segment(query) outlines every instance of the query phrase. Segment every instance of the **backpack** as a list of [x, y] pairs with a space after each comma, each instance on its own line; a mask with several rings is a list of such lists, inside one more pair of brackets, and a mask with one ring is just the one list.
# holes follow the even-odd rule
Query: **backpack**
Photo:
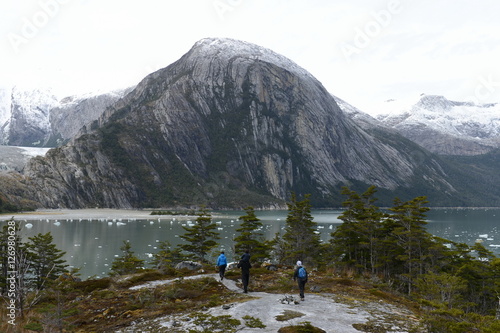
[[298, 271], [298, 277], [302, 279], [308, 278], [307, 277], [307, 273], [304, 267], [300, 267]]

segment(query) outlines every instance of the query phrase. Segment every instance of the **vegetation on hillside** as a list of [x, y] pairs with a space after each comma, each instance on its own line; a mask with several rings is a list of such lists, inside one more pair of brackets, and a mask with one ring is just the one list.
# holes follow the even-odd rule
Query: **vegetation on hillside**
[[[382, 210], [376, 206], [376, 187], [370, 187], [361, 194], [343, 187], [344, 210], [340, 217], [343, 223], [334, 230], [328, 243], [320, 243], [316, 233], [308, 195], [300, 200], [294, 195], [288, 205], [289, 210], [283, 235], [278, 233], [272, 242], [262, 241], [258, 231], [261, 225], [251, 206], [247, 208], [234, 243], [236, 249], [250, 249], [255, 253], [252, 285], [260, 291], [275, 292], [288, 292], [296, 288], [289, 276], [294, 260], [301, 260], [314, 270], [314, 284], [324, 292], [332, 293], [344, 302], [374, 298], [406, 305], [420, 314], [420, 322], [426, 332], [499, 332], [500, 328], [498, 297], [500, 290], [500, 260], [479, 243], [469, 245], [435, 237], [426, 231], [425, 213], [429, 210], [426, 197], [420, 196], [405, 202], [395, 197], [392, 208]], [[0, 284], [2, 296], [8, 303], [10, 286], [15, 286], [17, 319], [27, 331], [52, 332], [98, 332], [116, 329], [141, 320], [148, 320], [170, 313], [191, 312], [193, 320], [215, 331], [222, 329], [229, 333], [241, 324], [231, 319], [207, 316], [200, 311], [206, 306], [210, 307], [244, 300], [247, 296], [229, 291], [213, 279], [183, 280], [161, 287], [132, 290], [128, 287], [148, 281], [188, 275], [192, 272], [175, 268], [176, 264], [188, 258], [201, 261], [204, 271], [214, 272], [213, 264], [205, 256], [217, 243], [218, 236], [207, 210], [201, 209], [196, 224], [185, 228], [184, 243], [175, 248], [166, 242], [162, 243], [150, 264], [152, 268], [144, 268], [144, 263], [137, 261], [127, 241], [122, 248], [124, 255], [115, 259], [112, 277], [79, 281], [74, 272], [67, 272], [64, 263], [60, 261], [61, 252], [51, 245], [51, 234], [38, 235], [23, 243], [19, 236], [20, 225], [11, 219], [1, 232], [0, 247], [2, 254]], [[8, 260], [12, 244], [15, 244], [17, 280], [13, 283], [9, 278], [10, 264]], [[372, 327], [367, 323], [357, 327], [361, 332], [387, 332], [382, 326]], [[298, 332], [313, 323], [304, 323], [283, 332]], [[228, 270], [226, 277], [235, 280], [240, 274]], [[8, 311], [4, 307], [0, 312], [1, 318], [7, 318]], [[274, 263], [276, 270], [264, 269], [269, 262]], [[221, 328], [221, 322], [233, 323], [231, 327]], [[249, 318], [248, 323], [258, 324], [258, 318]], [[0, 330], [5, 331], [10, 327], [2, 323]], [[54, 266], [46, 266], [48, 257]]]

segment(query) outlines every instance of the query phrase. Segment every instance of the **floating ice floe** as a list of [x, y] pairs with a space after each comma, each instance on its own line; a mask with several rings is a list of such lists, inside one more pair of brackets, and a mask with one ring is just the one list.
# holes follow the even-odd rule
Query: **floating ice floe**
[[488, 234], [481, 234], [477, 237], [482, 238], [488, 238]]

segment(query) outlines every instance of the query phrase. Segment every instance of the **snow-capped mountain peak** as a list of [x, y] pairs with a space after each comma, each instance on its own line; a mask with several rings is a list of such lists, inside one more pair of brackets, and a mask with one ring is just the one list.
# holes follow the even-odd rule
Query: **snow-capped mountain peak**
[[[374, 117], [387, 126], [395, 129], [405, 136], [434, 152], [446, 154], [461, 154], [456, 140], [453, 144], [450, 140], [457, 139], [467, 143], [467, 154], [479, 154], [500, 146], [500, 104], [496, 103], [482, 104], [477, 104], [470, 102], [460, 102], [450, 100], [443, 96], [422, 94], [418, 100], [411, 105], [392, 100], [384, 102], [387, 106], [384, 112], [379, 113]], [[448, 146], [453, 146], [452, 152]], [[469, 145], [474, 142], [474, 147]]]
[[215, 54], [226, 59], [230, 59], [236, 57], [244, 57], [259, 60], [266, 62], [272, 63], [282, 68], [284, 68], [301, 76], [313, 77], [307, 70], [306, 70], [288, 58], [269, 49], [258, 45], [243, 41], [229, 38], [205, 38], [194, 44], [192, 51], [199, 52], [203, 57], [201, 58], [210, 58]]

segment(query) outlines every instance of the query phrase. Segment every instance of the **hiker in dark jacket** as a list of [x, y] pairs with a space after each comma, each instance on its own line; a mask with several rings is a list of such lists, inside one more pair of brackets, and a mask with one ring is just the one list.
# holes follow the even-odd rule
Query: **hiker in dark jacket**
[[217, 260], [216, 266], [217, 266], [219, 270], [219, 274], [221, 281], [224, 279], [226, 267], [227, 267], [227, 260], [223, 251], [222, 250]]
[[307, 277], [307, 273], [306, 269], [302, 266], [302, 262], [301, 261], [297, 261], [296, 265], [297, 267], [294, 272], [294, 276], [293, 277], [294, 281], [298, 281], [298, 284], [301, 301], [304, 301], [304, 297], [305, 283], [306, 285], [308, 279]]
[[243, 285], [244, 293], [248, 293], [248, 289], [250, 269], [252, 267], [250, 263], [250, 257], [249, 252], [247, 249], [244, 254], [242, 256], [237, 266], [239, 268], [241, 268], [242, 276], [242, 281]]

